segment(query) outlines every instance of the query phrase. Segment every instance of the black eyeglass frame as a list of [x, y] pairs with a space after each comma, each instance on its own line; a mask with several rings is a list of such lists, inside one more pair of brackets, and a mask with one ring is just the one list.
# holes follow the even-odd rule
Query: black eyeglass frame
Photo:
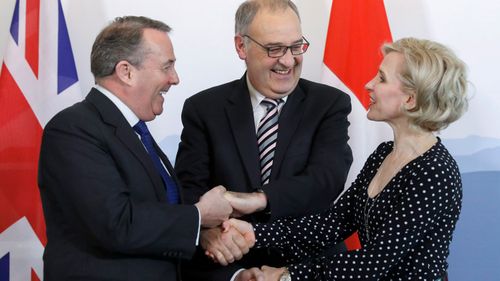
[[[262, 48], [267, 52], [268, 57], [273, 58], [280, 58], [284, 56], [288, 50], [289, 48], [291, 52], [291, 54], [295, 56], [304, 54], [308, 49], [310, 45], [309, 41], [303, 36], [302, 37], [303, 41], [302, 43], [298, 43], [288, 46], [266, 46], [260, 43], [248, 35], [244, 34], [246, 35], [242, 35], [242, 37], [246, 37], [248, 38]], [[272, 49], [277, 49], [277, 48], [281, 49], [281, 54], [279, 55], [271, 55]], [[299, 53], [295, 52], [293, 48], [300, 46], [301, 46], [300, 51]]]

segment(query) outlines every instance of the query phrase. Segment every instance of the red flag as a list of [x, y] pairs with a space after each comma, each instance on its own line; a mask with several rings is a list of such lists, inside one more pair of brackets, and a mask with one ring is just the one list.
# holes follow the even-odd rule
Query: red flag
[[42, 129], [46, 123], [56, 112], [81, 99], [81, 93], [77, 83], [78, 79], [63, 12], [59, 0], [17, 0], [15, 6], [0, 76], [0, 256], [0, 280], [38, 280], [43, 276], [42, 262], [43, 246], [46, 242], [44, 218], [37, 183], [37, 168]]
[[[384, 42], [391, 42], [392, 40], [383, 0], [333, 0], [325, 49], [324, 62], [326, 68], [323, 77], [324, 82], [339, 87], [351, 95], [353, 110], [349, 117], [351, 124], [349, 131], [350, 138], [349, 142], [353, 151], [354, 161], [346, 186], [350, 186], [351, 181], [358, 172], [369, 155], [380, 141], [380, 136], [384, 136], [388, 133], [374, 123], [370, 123], [366, 118], [366, 110], [369, 104], [369, 96], [364, 86], [376, 73], [382, 58], [380, 47]], [[360, 244], [356, 234], [345, 242], [349, 250], [360, 248]]]

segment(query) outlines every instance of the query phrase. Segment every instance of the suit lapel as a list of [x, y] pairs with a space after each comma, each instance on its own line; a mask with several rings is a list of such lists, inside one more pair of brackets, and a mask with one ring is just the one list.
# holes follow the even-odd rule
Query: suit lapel
[[230, 95], [228, 98], [228, 103], [225, 109], [235, 142], [252, 187], [257, 187], [261, 185], [258, 155], [258, 151], [253, 114], [250, 97], [245, 80], [245, 76], [243, 76], [235, 90]]
[[96, 89], [92, 89], [86, 99], [95, 106], [102, 116], [104, 122], [115, 128], [115, 135], [124, 145], [139, 161], [143, 166], [151, 179], [157, 198], [161, 201], [166, 201], [166, 192], [161, 177], [153, 165], [153, 164], [143, 145], [134, 131], [116, 106], [107, 98]]
[[302, 104], [304, 102], [305, 94], [298, 85], [295, 90], [289, 96], [280, 114], [279, 121], [278, 137], [276, 149], [273, 161], [273, 165], [271, 175], [271, 179], [276, 176], [276, 172], [280, 170], [282, 163], [294, 134], [298, 127], [303, 116], [304, 112]]

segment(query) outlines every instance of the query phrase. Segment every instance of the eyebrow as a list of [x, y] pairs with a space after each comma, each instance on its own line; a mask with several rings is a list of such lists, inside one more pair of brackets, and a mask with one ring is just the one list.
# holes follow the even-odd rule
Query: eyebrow
[[176, 59], [171, 59], [167, 60], [168, 61], [162, 63], [162, 66], [168, 66], [175, 63], [176, 61]]
[[[270, 43], [264, 44], [264, 46], [285, 46], [287, 45], [283, 43], [274, 42]], [[296, 40], [289, 45], [290, 46], [296, 45], [302, 43], [304, 41], [302, 36], [301, 38]]]

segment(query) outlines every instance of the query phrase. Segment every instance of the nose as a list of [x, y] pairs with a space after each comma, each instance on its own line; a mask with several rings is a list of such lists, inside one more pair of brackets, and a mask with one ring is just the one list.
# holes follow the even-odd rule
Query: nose
[[172, 69], [171, 73], [170, 74], [169, 80], [169, 84], [174, 85], [178, 85], [180, 82], [179, 76], [178, 75], [175, 69], [176, 68]]
[[280, 57], [278, 61], [282, 64], [287, 67], [293, 67], [295, 64], [295, 56], [291, 53], [291, 49], [289, 48], [288, 48], [285, 53], [282, 57]]
[[373, 91], [374, 83], [374, 82], [376, 78], [376, 76], [373, 78], [365, 84], [365, 89], [370, 92]]

